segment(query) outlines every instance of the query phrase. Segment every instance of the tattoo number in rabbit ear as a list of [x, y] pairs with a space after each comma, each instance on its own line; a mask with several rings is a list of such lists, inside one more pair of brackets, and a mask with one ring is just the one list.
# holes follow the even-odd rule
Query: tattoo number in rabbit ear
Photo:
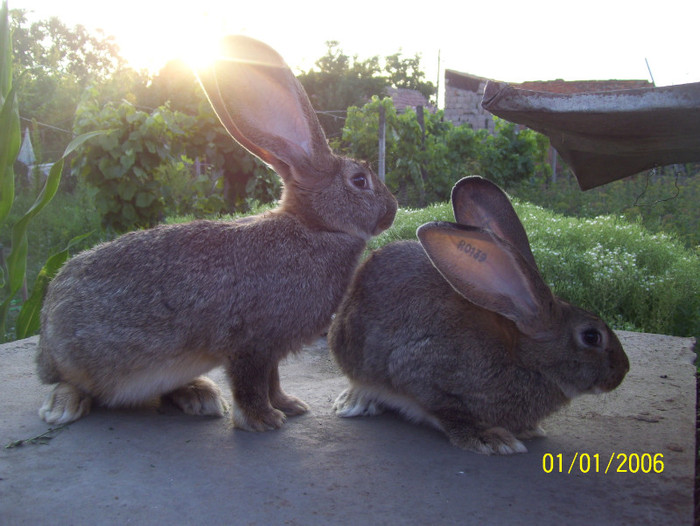
[[458, 250], [470, 256], [479, 263], [483, 263], [487, 260], [488, 256], [487, 252], [483, 251], [482, 250], [463, 240], [460, 240], [457, 245]]

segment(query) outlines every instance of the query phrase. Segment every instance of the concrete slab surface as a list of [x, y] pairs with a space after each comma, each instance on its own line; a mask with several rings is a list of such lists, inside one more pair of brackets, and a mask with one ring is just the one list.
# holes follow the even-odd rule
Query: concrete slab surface
[[[134, 410], [95, 409], [91, 415], [52, 433], [45, 443], [18, 442], [46, 433], [49, 427], [38, 418], [37, 409], [50, 387], [39, 384], [33, 367], [36, 337], [0, 346], [0, 446], [0, 462], [0, 525], [165, 524], [298, 525], [335, 524], [692, 524], [695, 450], [695, 371], [692, 339], [622, 332], [618, 334], [630, 358], [631, 371], [614, 393], [580, 398], [543, 423], [549, 437], [525, 441], [530, 453], [505, 457], [486, 457], [454, 448], [437, 430], [405, 422], [391, 413], [371, 418], [339, 419], [331, 412], [332, 401], [346, 385], [321, 340], [284, 364], [281, 373], [284, 390], [302, 398], [313, 408], [309, 414], [293, 418], [279, 431], [257, 434], [233, 430], [229, 420], [186, 416], [171, 408], [148, 407]], [[210, 375], [224, 385], [223, 371], [217, 370]]]

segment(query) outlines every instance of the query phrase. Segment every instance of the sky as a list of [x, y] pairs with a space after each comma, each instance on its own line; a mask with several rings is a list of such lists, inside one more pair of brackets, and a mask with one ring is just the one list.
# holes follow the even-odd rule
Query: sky
[[295, 71], [307, 71], [326, 51], [325, 41], [338, 40], [344, 52], [362, 59], [401, 52], [408, 57], [420, 52], [427, 79], [444, 87], [444, 68], [507, 82], [562, 79], [569, 80], [653, 79], [658, 87], [700, 81], [700, 40], [697, 35], [700, 7], [699, 0], [666, 0], [659, 2], [608, 0], [567, 1], [563, 0], [427, 0], [423, 2], [372, 0], [333, 1], [199, 0], [123, 0], [110, 2], [90, 0], [8, 0], [9, 7], [28, 10], [32, 20], [57, 16], [69, 26], [80, 24], [92, 30], [99, 29], [115, 37], [123, 56], [133, 68], [157, 71], [171, 58], [204, 59], [203, 48], [223, 34], [240, 33], [262, 40], [274, 47]]

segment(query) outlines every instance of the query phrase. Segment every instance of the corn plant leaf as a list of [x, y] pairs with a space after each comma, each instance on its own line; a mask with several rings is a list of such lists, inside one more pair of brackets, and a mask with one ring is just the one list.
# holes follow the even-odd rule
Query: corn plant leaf
[[0, 228], [8, 216], [14, 200], [14, 175], [13, 164], [19, 152], [21, 143], [21, 135], [16, 97], [14, 89], [11, 89], [0, 110], [0, 128], [3, 132], [0, 142]]
[[62, 250], [50, 256], [38, 275], [34, 283], [30, 296], [23, 304], [16, 322], [16, 338], [22, 339], [37, 333], [40, 327], [40, 311], [46, 291], [50, 282], [67, 260], [69, 256], [69, 250], [75, 245], [92, 234], [91, 232], [74, 237], [69, 241], [66, 247]]
[[32, 218], [44, 208], [56, 193], [64, 164], [63, 159], [53, 164], [48, 177], [42, 190], [32, 206], [14, 225], [12, 229], [11, 242], [12, 249], [7, 259], [7, 265], [9, 288], [9, 293], [0, 307], [0, 316], [4, 316], [9, 309], [10, 303], [22, 286], [26, 274], [27, 254], [28, 250], [27, 231], [28, 225]]
[[90, 139], [97, 136], [106, 135], [112, 132], [114, 129], [104, 129], [85, 133], [78, 136], [73, 139], [67, 146], [63, 154], [63, 158], [68, 156], [85, 142]]
[[12, 50], [7, 1], [3, 0], [0, 10], [0, 103], [2, 103], [3, 99], [10, 90], [12, 83]]

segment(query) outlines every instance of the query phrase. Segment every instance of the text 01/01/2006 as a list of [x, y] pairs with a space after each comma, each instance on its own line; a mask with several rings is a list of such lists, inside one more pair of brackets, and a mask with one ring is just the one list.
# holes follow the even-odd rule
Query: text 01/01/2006
[[547, 453], [543, 455], [542, 468], [545, 473], [565, 473], [570, 474], [574, 472], [585, 473], [655, 473], [660, 474], [664, 471], [663, 453], [613, 453], [601, 463], [601, 456], [597, 453], [593, 454], [576, 452], [570, 463], [564, 461], [563, 454], [557, 454]]

